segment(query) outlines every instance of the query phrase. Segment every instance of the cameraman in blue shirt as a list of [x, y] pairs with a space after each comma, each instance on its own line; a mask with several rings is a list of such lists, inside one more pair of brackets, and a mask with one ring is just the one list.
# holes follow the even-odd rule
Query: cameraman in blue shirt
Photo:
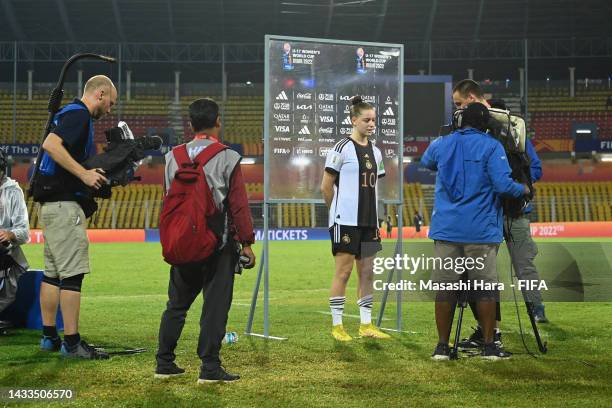
[[[485, 288], [469, 292], [477, 302], [477, 307], [484, 338], [483, 358], [490, 359], [507, 358], [511, 355], [494, 342], [494, 332], [498, 291], [491, 288], [497, 284], [496, 259], [499, 246], [503, 239], [502, 195], [520, 197], [529, 193], [528, 187], [513, 181], [504, 149], [500, 142], [484, 132], [489, 118], [488, 109], [480, 103], [470, 103], [463, 112], [460, 129], [431, 143], [420, 161], [423, 166], [437, 171], [434, 208], [432, 215], [429, 237], [434, 240], [436, 257], [444, 260], [453, 259], [455, 267], [450, 269], [441, 267], [435, 268], [432, 274], [432, 281], [439, 283], [445, 288], [457, 284], [461, 280], [463, 272], [467, 271], [471, 288], [476, 284], [486, 284]], [[442, 290], [437, 291], [435, 313], [439, 339], [431, 359], [438, 360], [450, 359], [449, 339], [454, 309], [457, 302], [458, 290]], [[471, 267], [467, 265], [469, 258]]]

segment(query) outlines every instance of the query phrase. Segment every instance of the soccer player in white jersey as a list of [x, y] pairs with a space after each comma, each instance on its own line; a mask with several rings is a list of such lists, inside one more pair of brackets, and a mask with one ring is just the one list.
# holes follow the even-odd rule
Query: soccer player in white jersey
[[350, 116], [353, 127], [352, 134], [337, 143], [327, 156], [321, 189], [326, 203], [329, 209], [329, 227], [335, 264], [335, 273], [332, 283], [329, 300], [332, 316], [332, 336], [339, 341], [349, 341], [353, 339], [345, 330], [342, 323], [346, 286], [355, 263], [358, 275], [358, 300], [361, 322], [358, 336], [380, 339], [385, 339], [391, 337], [381, 331], [371, 323], [373, 296], [373, 257], [381, 248], [377, 211], [377, 180], [385, 175], [381, 152], [368, 138], [373, 134], [376, 124], [376, 113], [373, 106], [363, 101], [360, 96], [354, 96], [351, 100]]

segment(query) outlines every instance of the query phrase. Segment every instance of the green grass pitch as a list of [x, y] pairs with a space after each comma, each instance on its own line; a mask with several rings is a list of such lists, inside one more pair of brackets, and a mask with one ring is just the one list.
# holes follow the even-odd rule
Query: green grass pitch
[[[358, 339], [346, 344], [338, 344], [330, 336], [331, 319], [328, 313], [328, 290], [334, 268], [328, 241], [272, 242], [270, 261], [270, 335], [288, 336], [288, 341], [270, 341], [244, 336], [250, 301], [257, 270], [246, 271], [236, 279], [233, 304], [228, 323], [228, 331], [237, 331], [240, 337], [237, 343], [222, 348], [222, 359], [227, 369], [243, 376], [238, 383], [199, 387], [196, 383], [199, 366], [196, 350], [201, 298], [192, 306], [177, 351], [177, 363], [187, 370], [186, 375], [167, 381], [153, 380], [154, 360], [159, 320], [166, 301], [168, 268], [161, 258], [161, 249], [158, 243], [119, 244], [92, 244], [90, 254], [93, 273], [84, 280], [80, 333], [90, 343], [147, 348], [144, 354], [114, 357], [109, 361], [64, 361], [57, 355], [38, 351], [39, 331], [14, 330], [10, 336], [0, 337], [0, 388], [73, 389], [77, 395], [71, 406], [118, 406], [311, 407], [478, 406], [599, 407], [612, 406], [612, 377], [610, 343], [612, 336], [612, 317], [610, 303], [547, 303], [547, 312], [552, 323], [539, 326], [549, 348], [548, 354], [534, 359], [523, 351], [513, 303], [502, 303], [505, 347], [517, 354], [509, 361], [488, 362], [463, 356], [459, 361], [436, 363], [429, 360], [436, 341], [432, 302], [404, 302], [403, 327], [410, 333], [394, 334], [390, 341], [369, 341]], [[356, 279], [353, 275], [347, 293], [345, 326], [355, 336], [359, 322], [356, 301]], [[42, 245], [29, 245], [24, 247], [32, 268], [42, 268]], [[536, 351], [534, 339], [521, 303], [521, 310], [529, 347]], [[395, 304], [389, 303], [383, 326], [394, 326]], [[255, 331], [262, 332], [261, 294], [255, 324]], [[467, 310], [463, 333], [469, 334], [473, 319]], [[261, 244], [254, 247], [259, 258]]]

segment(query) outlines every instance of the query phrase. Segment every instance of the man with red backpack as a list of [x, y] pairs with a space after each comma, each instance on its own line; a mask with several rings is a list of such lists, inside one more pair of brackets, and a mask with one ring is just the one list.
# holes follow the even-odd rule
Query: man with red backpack
[[160, 219], [160, 238], [165, 260], [171, 265], [167, 307], [161, 318], [155, 378], [167, 378], [183, 374], [185, 370], [176, 365], [174, 351], [183, 328], [187, 312], [199, 293], [203, 292], [204, 300], [200, 323], [198, 354], [202, 362], [198, 383], [228, 382], [238, 380], [240, 376], [227, 373], [221, 365], [219, 354], [232, 300], [234, 276], [240, 262], [245, 269], [255, 266], [255, 256], [250, 248], [254, 241], [254, 231], [244, 182], [240, 166], [241, 155], [219, 143], [217, 137], [221, 126], [218, 105], [211, 99], [205, 98], [194, 101], [189, 107], [190, 125], [195, 134], [192, 141], [176, 147], [166, 155], [164, 205]]

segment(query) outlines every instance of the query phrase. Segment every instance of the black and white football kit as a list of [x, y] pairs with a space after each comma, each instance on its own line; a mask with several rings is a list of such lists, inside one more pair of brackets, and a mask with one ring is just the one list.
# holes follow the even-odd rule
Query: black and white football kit
[[344, 252], [352, 254], [359, 258], [373, 255], [381, 249], [380, 238], [378, 229], [377, 192], [377, 180], [385, 175], [381, 151], [369, 141], [366, 146], [361, 146], [352, 139], [347, 137], [338, 142], [328, 153], [324, 170], [337, 176], [334, 187], [334, 194], [329, 213], [329, 226], [332, 243], [332, 251], [334, 255], [338, 252]]

